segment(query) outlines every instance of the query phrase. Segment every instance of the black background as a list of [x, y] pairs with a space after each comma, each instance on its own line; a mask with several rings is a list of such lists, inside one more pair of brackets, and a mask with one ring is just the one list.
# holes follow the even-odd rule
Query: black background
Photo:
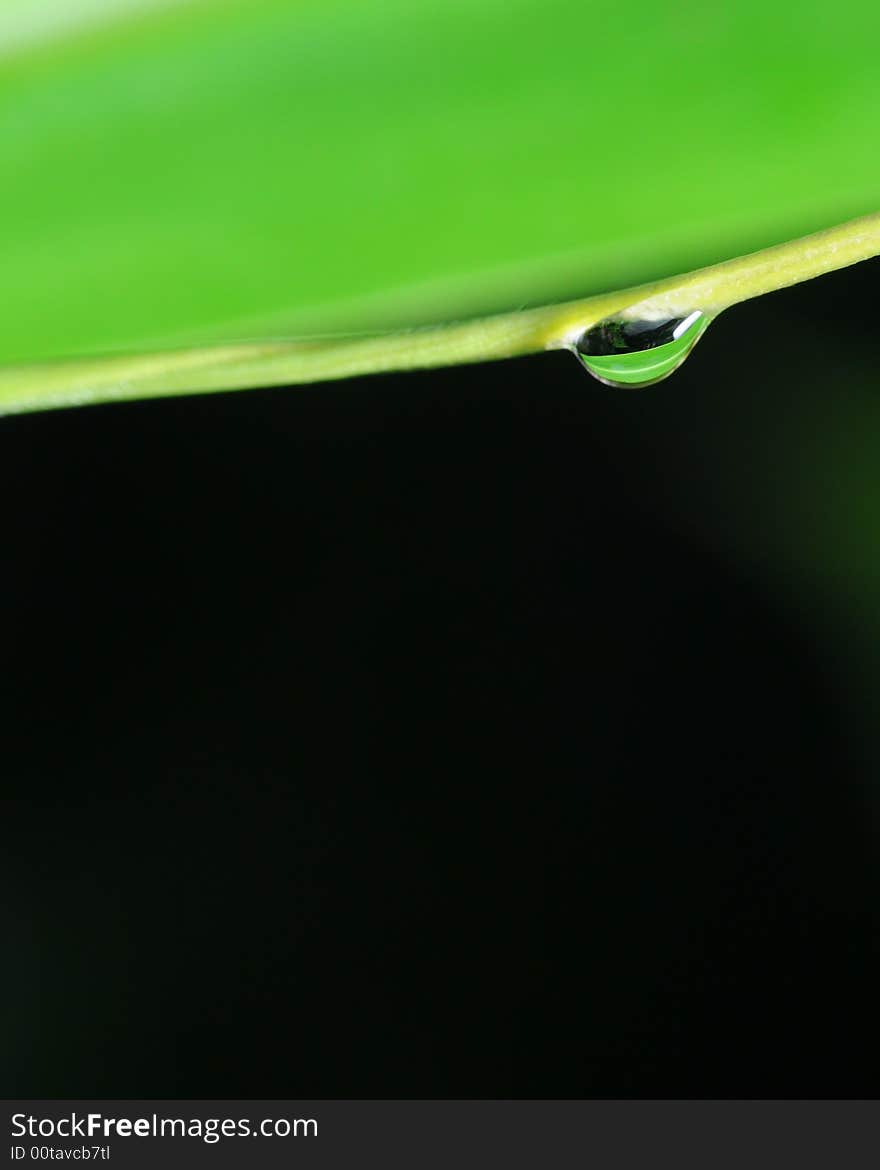
[[850, 694], [867, 684], [831, 653], [801, 592], [755, 570], [772, 534], [745, 553], [776, 488], [765, 457], [768, 433], [786, 455], [786, 420], [809, 399], [836, 410], [828, 358], [855, 344], [873, 370], [877, 262], [735, 310], [719, 321], [673, 380], [646, 391], [610, 391], [591, 381], [568, 355], [319, 386], [106, 407], [0, 420], [0, 488], [4, 502], [2, 727], [7, 888], [4, 977], [12, 1021], [2, 1092], [18, 1096], [294, 1096], [871, 1095], [878, 1093], [878, 798], [871, 757], [846, 710]]

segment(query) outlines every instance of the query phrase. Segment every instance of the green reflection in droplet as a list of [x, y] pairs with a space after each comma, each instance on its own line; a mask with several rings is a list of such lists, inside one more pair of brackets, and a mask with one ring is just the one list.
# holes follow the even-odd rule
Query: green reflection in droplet
[[685, 359], [712, 319], [700, 310], [695, 310], [686, 316], [659, 321], [628, 320], [620, 317], [607, 319], [584, 332], [575, 343], [574, 351], [591, 374], [609, 386], [646, 386], [661, 381], [672, 373]]

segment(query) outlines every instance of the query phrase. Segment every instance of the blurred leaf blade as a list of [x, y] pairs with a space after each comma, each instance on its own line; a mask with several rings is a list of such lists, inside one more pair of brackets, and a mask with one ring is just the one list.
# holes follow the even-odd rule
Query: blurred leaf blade
[[880, 21], [873, 5], [852, 6], [844, 39], [834, 13], [814, 2], [800, 9], [797, 21], [750, 0], [732, 11], [688, 13], [640, 0], [626, 10], [634, 35], [623, 46], [620, 13], [595, 4], [446, 0], [368, 5], [356, 0], [230, 0], [187, 4], [113, 5], [47, 39], [8, 41], [0, 62], [0, 145], [5, 173], [0, 196], [0, 364], [238, 340], [259, 342], [313, 330], [390, 327], [612, 288], [724, 258], [875, 209], [880, 191], [880, 81], [874, 55]]

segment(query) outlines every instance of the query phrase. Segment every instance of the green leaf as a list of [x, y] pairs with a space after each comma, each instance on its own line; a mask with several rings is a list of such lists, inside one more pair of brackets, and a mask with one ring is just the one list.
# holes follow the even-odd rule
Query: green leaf
[[[717, 7], [634, 2], [624, 7], [560, 0], [389, 0], [261, 0], [148, 4], [147, 0], [7, 0], [0, 12], [0, 365], [16, 366], [86, 356], [223, 345], [212, 387], [245, 385], [252, 372], [237, 343], [279, 344], [305, 333], [383, 329], [513, 309], [649, 280], [758, 248], [874, 210], [880, 201], [880, 73], [876, 61], [880, 17], [875, 3], [847, 5], [845, 23], [835, 7], [811, 2], [794, 9], [751, 0]], [[48, 406], [59, 387], [38, 366], [29, 384]], [[178, 369], [164, 379], [153, 365], [154, 388], [188, 388]]]
[[[612, 315], [622, 320], [669, 322], [684, 319], [697, 305], [701, 322], [682, 338], [682, 344], [649, 351], [657, 360], [666, 352], [667, 359], [649, 380], [658, 380], [678, 366], [711, 320], [729, 306], [880, 253], [880, 212], [793, 242], [655, 284], [527, 311], [517, 311], [472, 321], [375, 335], [208, 346], [146, 354], [94, 357], [62, 362], [0, 367], [0, 412], [15, 412], [116, 400], [262, 386], [312, 382], [382, 371], [412, 369], [508, 357], [543, 349], [572, 348], [584, 330]], [[624, 360], [624, 373], [613, 363], [583, 359], [600, 380], [623, 384], [645, 382], [646, 376], [632, 377], [633, 364]], [[644, 351], [635, 364], [645, 366]]]

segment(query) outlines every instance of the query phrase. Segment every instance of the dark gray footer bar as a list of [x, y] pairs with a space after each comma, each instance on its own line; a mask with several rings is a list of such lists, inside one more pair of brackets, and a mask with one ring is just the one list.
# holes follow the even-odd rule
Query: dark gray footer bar
[[336, 1100], [166, 1101], [160, 1100], [36, 1101], [3, 1101], [5, 1164], [29, 1169], [37, 1165], [136, 1168], [145, 1167], [301, 1167], [312, 1170], [377, 1166], [386, 1170], [459, 1167], [621, 1168], [673, 1167], [677, 1170], [772, 1167], [845, 1167], [849, 1170], [880, 1166], [880, 1106], [877, 1102], [667, 1101], [340, 1101]]

